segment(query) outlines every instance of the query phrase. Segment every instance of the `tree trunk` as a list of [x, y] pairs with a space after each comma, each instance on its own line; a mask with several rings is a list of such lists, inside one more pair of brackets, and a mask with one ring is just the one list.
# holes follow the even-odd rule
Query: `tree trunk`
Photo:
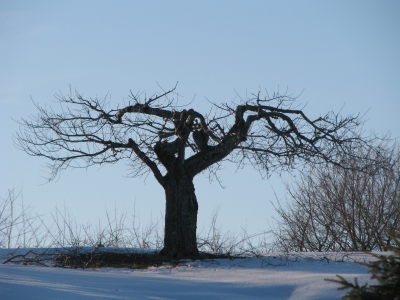
[[198, 206], [193, 183], [193, 178], [188, 178], [187, 175], [181, 174], [174, 176], [169, 174], [164, 178], [166, 179], [164, 187], [166, 196], [165, 234], [164, 237], [164, 247], [159, 254], [162, 255], [179, 258], [185, 257], [189, 257], [193, 258], [198, 256], [197, 241], [196, 237], [197, 221]]

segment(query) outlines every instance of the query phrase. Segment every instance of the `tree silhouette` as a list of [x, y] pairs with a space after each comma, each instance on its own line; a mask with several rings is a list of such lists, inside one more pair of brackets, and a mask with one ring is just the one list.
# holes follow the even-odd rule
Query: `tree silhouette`
[[147, 98], [143, 93], [129, 94], [129, 103], [111, 109], [107, 99], [85, 98], [76, 92], [68, 95], [56, 95], [56, 101], [60, 106], [59, 111], [37, 105], [38, 115], [19, 121], [21, 128], [15, 136], [17, 146], [28, 154], [49, 159], [51, 172], [49, 180], [56, 178], [61, 170], [68, 168], [85, 168], [92, 165], [111, 164], [124, 160], [129, 166], [133, 177], [138, 177], [150, 171], [165, 191], [166, 205], [164, 247], [159, 254], [177, 257], [197, 257], [196, 230], [198, 204], [192, 179], [206, 169], [214, 175], [223, 161], [229, 161], [242, 166], [250, 164], [264, 176], [278, 170], [290, 170], [304, 163], [316, 164], [326, 162], [344, 166], [338, 155], [344, 153], [351, 154], [354, 148], [367, 143], [359, 136], [362, 120], [357, 116], [342, 117], [332, 112], [311, 121], [302, 110], [294, 107], [295, 97], [278, 93], [262, 96], [260, 92], [247, 99], [227, 104], [210, 103], [211, 108], [208, 114], [177, 106], [176, 87]]

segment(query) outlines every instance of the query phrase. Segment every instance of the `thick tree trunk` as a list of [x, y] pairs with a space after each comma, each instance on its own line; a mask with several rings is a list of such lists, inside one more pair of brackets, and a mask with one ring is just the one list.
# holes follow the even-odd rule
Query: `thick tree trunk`
[[185, 175], [180, 174], [172, 177], [169, 173], [165, 178], [166, 179], [164, 187], [166, 196], [165, 234], [164, 237], [164, 247], [160, 253], [162, 255], [179, 258], [186, 257], [194, 257], [198, 256], [197, 241], [196, 236], [197, 220], [198, 206], [193, 183], [193, 178], [189, 178]]

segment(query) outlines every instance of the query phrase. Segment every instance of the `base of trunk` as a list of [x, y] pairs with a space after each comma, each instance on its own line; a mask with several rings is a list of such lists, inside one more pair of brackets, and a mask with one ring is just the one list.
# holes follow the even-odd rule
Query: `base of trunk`
[[181, 259], [185, 258], [196, 259], [200, 256], [199, 252], [196, 247], [195, 251], [187, 252], [180, 252], [168, 249], [169, 248], [164, 247], [159, 253], [160, 256], [162, 256], [177, 259]]

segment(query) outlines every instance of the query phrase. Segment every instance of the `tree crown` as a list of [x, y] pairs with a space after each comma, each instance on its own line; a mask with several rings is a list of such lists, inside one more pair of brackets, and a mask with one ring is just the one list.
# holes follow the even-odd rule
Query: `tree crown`
[[301, 161], [314, 164], [325, 162], [342, 165], [339, 154], [350, 154], [355, 147], [369, 143], [361, 137], [360, 126], [363, 122], [359, 115], [343, 117], [331, 112], [312, 120], [307, 117], [302, 110], [294, 107], [296, 98], [286, 94], [275, 93], [271, 95], [261, 96], [260, 92], [245, 100], [222, 104], [210, 103], [211, 109], [206, 115], [194, 110], [182, 108], [173, 97], [177, 95], [176, 87], [148, 98], [140, 93], [135, 94], [131, 92], [129, 99], [122, 107], [111, 108], [108, 99], [85, 98], [78, 93], [70, 91], [69, 95], [56, 95], [56, 101], [60, 107], [59, 111], [35, 104], [39, 114], [20, 121], [21, 129], [15, 136], [17, 146], [30, 155], [50, 158], [49, 166], [52, 171], [49, 180], [55, 179], [60, 171], [69, 167], [78, 168], [107, 163], [112, 164], [125, 159], [130, 166], [132, 176], [139, 176], [151, 171], [162, 186], [167, 174], [173, 172], [184, 172], [187, 176], [192, 177], [207, 169], [214, 173], [218, 168], [221, 161], [228, 160], [242, 166], [250, 163], [264, 176], [277, 169], [291, 169]]

